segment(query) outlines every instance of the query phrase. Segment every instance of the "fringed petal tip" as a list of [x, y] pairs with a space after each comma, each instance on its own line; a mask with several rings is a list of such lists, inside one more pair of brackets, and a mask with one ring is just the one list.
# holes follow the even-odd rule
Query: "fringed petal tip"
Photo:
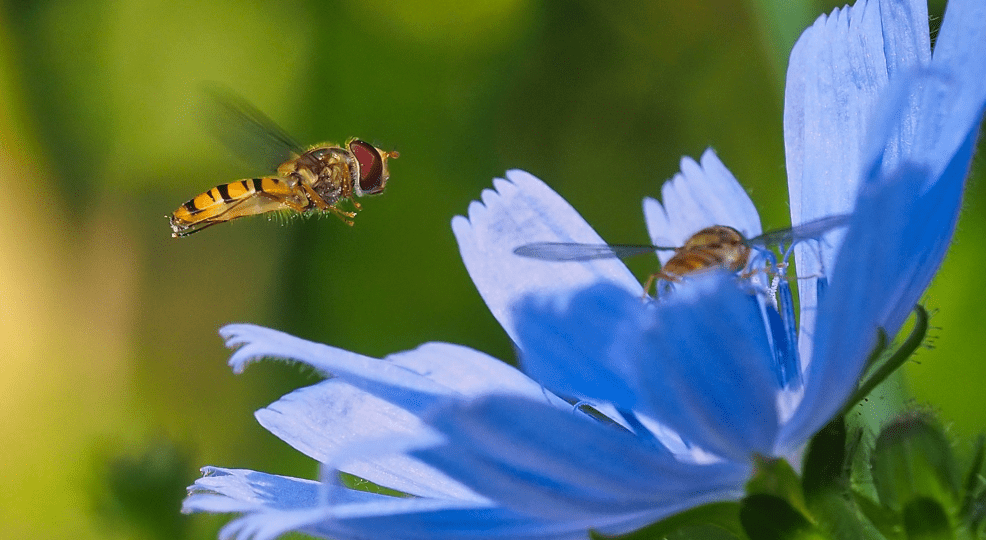
[[291, 531], [317, 531], [325, 527], [334, 514], [345, 508], [367, 509], [372, 512], [402, 499], [296, 478], [275, 475], [244, 469], [228, 469], [216, 467], [203, 467], [203, 476], [189, 487], [189, 496], [182, 504], [182, 512], [187, 514], [199, 512], [245, 514], [226, 525], [220, 532], [220, 539], [257, 540], [272, 539]]
[[492, 313], [512, 339], [517, 341], [517, 325], [512, 315], [512, 306], [522, 298], [535, 292], [565, 296], [572, 291], [602, 280], [611, 280], [640, 295], [640, 284], [629, 270], [617, 259], [604, 259], [575, 263], [540, 260], [516, 255], [515, 248], [535, 242], [566, 242], [604, 244], [603, 240], [585, 221], [571, 205], [542, 181], [521, 170], [507, 171], [506, 179], [494, 178], [493, 189], [484, 189], [479, 200], [470, 203], [467, 217], [458, 216], [451, 221], [464, 264], [478, 291]]
[[[321, 483], [313, 481], [276, 475], [245, 469], [231, 469], [208, 466], [201, 469], [203, 476], [194, 482], [188, 489], [189, 497], [182, 506], [189, 512], [199, 511], [212, 512], [242, 512], [253, 511], [264, 508], [273, 509], [302, 509], [316, 506]], [[214, 500], [215, 496], [232, 502], [220, 504]]]
[[[317, 505], [318, 483], [250, 471], [206, 467], [202, 469], [204, 476], [189, 487], [189, 495], [182, 504], [182, 513], [189, 514], [198, 512], [217, 513], [239, 513], [244, 515], [232, 521], [221, 529], [219, 538], [223, 540], [270, 540], [290, 531], [311, 527], [323, 519], [327, 510]], [[274, 506], [285, 506], [288, 501], [302, 503], [305, 507], [294, 509], [279, 509]]]
[[239, 374], [243, 372], [249, 364], [264, 359], [268, 355], [252, 353], [250, 346], [257, 338], [257, 334], [265, 331], [274, 332], [268, 329], [252, 324], [242, 323], [238, 324], [228, 324], [219, 329], [220, 336], [224, 339], [226, 347], [235, 351], [228, 363], [234, 373]]
[[[733, 227], [750, 239], [762, 233], [759, 216], [748, 194], [711, 148], [707, 149], [698, 162], [690, 157], [683, 157], [680, 162], [680, 171], [661, 187], [662, 203], [650, 197], [644, 200], [645, 219], [650, 236], [656, 245], [675, 247], [683, 245], [691, 236], [703, 228], [715, 225], [725, 225]], [[663, 263], [672, 256], [671, 252], [659, 252], [659, 256]]]
[[235, 373], [241, 373], [250, 363], [263, 359], [275, 359], [303, 363], [324, 375], [335, 375], [341, 366], [354, 365], [364, 366], [369, 362], [377, 362], [377, 360], [338, 348], [305, 340], [280, 331], [250, 324], [231, 324], [220, 328], [220, 334], [226, 341], [226, 346], [235, 350], [228, 363]]

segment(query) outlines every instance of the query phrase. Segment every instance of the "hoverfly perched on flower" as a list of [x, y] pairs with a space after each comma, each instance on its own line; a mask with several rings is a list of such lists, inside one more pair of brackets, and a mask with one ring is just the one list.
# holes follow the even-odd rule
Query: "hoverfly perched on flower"
[[537, 242], [518, 246], [513, 252], [519, 256], [550, 261], [584, 261], [616, 257], [623, 258], [651, 252], [667, 250], [674, 251], [673, 255], [658, 272], [651, 274], [644, 284], [645, 295], [649, 293], [652, 284], [658, 279], [670, 283], [680, 282], [684, 277], [714, 269], [720, 269], [739, 272], [748, 266], [752, 249], [817, 239], [830, 230], [847, 226], [850, 215], [833, 215], [813, 220], [793, 227], [771, 231], [750, 239], [734, 228], [723, 225], [716, 225], [704, 228], [694, 234], [680, 247], [670, 247], [642, 244], [594, 244], [555, 242]]
[[[263, 114], [234, 96], [213, 90], [214, 95], [228, 124], [231, 119], [255, 145], [259, 143], [267, 146], [264, 151], [276, 151], [284, 161], [277, 167], [276, 175], [245, 179], [217, 186], [196, 196], [179, 207], [169, 217], [173, 237], [184, 237], [216, 224], [241, 217], [279, 211], [291, 211], [303, 214], [318, 212], [331, 213], [350, 225], [361, 205], [354, 198], [382, 193], [389, 178], [388, 160], [400, 157], [398, 152], [387, 152], [356, 138], [349, 139], [342, 147], [328, 142], [304, 150]], [[339, 207], [343, 201], [349, 201], [355, 211], [348, 211]], [[233, 146], [243, 146], [238, 143], [229, 143]]]

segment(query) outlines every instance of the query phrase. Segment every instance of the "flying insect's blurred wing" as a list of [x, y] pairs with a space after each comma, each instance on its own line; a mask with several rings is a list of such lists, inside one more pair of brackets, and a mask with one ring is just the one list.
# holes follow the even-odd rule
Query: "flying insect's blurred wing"
[[807, 240], [818, 239], [826, 233], [835, 229], [847, 226], [851, 216], [847, 214], [828, 216], [807, 222], [790, 228], [770, 231], [748, 241], [748, 245], [765, 246], [773, 246], [785, 243], [796, 243]]
[[281, 128], [269, 118], [240, 96], [228, 88], [217, 84], [207, 84], [203, 89], [207, 96], [206, 109], [206, 121], [211, 133], [230, 150], [250, 164], [268, 170], [274, 170], [281, 164], [295, 156], [303, 154], [304, 149]]
[[653, 252], [659, 250], [674, 250], [675, 248], [646, 245], [629, 245], [625, 244], [613, 245], [554, 242], [539, 242], [522, 245], [513, 250], [515, 254], [524, 257], [552, 261], [583, 261], [610, 258], [623, 258]]

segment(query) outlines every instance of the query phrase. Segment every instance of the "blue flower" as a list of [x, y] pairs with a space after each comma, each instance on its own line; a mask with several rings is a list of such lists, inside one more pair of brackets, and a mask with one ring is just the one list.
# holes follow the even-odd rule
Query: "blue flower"
[[[918, 1], [864, 1], [819, 19], [795, 45], [786, 89], [785, 136], [794, 223], [852, 211], [849, 227], [795, 247], [801, 303], [798, 330], [786, 282], [779, 283], [777, 297], [739, 284], [736, 276], [711, 271], [689, 280], [656, 302], [641, 302], [641, 283], [617, 260], [552, 264], [513, 256], [514, 247], [536, 241], [603, 242], [566, 202], [530, 174], [512, 170], [452, 225], [465, 263], [487, 305], [517, 345], [524, 373], [479, 352], [453, 344], [427, 343], [414, 350], [375, 359], [252, 325], [230, 325], [220, 331], [235, 352], [229, 362], [237, 373], [257, 358], [274, 357], [301, 361], [332, 378], [287, 395], [255, 415], [265, 428], [323, 465], [320, 482], [210, 466], [192, 487], [183, 510], [243, 514], [223, 528], [222, 537], [269, 539], [291, 530], [333, 538], [587, 538], [587, 530], [624, 533], [691, 506], [740, 496], [752, 470], [752, 455], [797, 457], [806, 440], [837, 413], [853, 390], [880, 329], [895, 334], [943, 259], [957, 216], [965, 177], [983, 115], [985, 100], [984, 5], [981, 0], [951, 0], [934, 54], [930, 56], [926, 7]], [[714, 224], [731, 225], [749, 237], [760, 234], [759, 218], [744, 191], [712, 151], [696, 162], [684, 158], [680, 173], [662, 188], [663, 202], [645, 200], [647, 228], [656, 243], [678, 245], [698, 229]], [[411, 496], [394, 496], [351, 489], [340, 480], [340, 470]]]

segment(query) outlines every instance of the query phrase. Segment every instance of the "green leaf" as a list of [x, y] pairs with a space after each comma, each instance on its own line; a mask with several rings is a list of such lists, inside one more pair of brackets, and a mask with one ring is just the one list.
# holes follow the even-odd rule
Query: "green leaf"
[[807, 518], [783, 499], [772, 495], [762, 494], [757, 494], [746, 497], [741, 503], [740, 520], [745, 530], [750, 538], [761, 540], [779, 540], [821, 538]]
[[902, 511], [906, 533], [909, 540], [949, 540], [954, 538], [950, 521], [943, 507], [934, 499], [923, 497], [918, 497], [907, 503]]
[[[740, 503], [733, 501], [728, 501], [709, 504], [693, 508], [665, 519], [634, 532], [618, 537], [622, 540], [646, 540], [655, 539], [684, 540], [690, 538], [732, 538], [742, 540], [746, 540], [739, 518]], [[592, 538], [605, 538], [598, 534], [591, 532]]]
[[738, 540], [738, 536], [726, 530], [714, 525], [705, 524], [703, 525], [691, 525], [680, 528], [662, 537], [662, 540]]

